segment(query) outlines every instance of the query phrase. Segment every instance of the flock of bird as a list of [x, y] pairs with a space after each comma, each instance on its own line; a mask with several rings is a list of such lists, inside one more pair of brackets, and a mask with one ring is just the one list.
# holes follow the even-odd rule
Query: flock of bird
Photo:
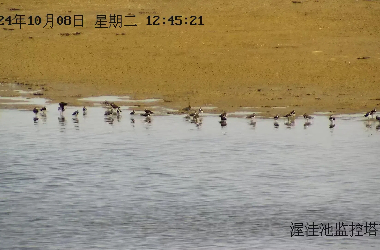
[[[186, 114], [185, 119], [194, 124], [198, 127], [202, 124], [202, 119], [201, 115], [203, 111], [202, 107], [194, 111], [190, 105], [181, 110], [181, 114]], [[113, 121], [113, 117], [115, 116], [119, 118], [122, 112], [121, 107], [112, 102], [104, 101], [106, 102], [101, 103], [106, 106], [107, 110], [105, 111], [104, 116], [109, 120]], [[296, 114], [295, 109], [283, 116], [283, 117], [287, 119], [284, 124], [289, 127], [294, 126], [295, 122]], [[36, 106], [33, 110], [34, 114], [35, 112], [34, 122], [37, 122], [39, 118], [37, 115], [46, 116], [46, 107], [39, 108], [38, 110]], [[145, 121], [149, 123], [151, 122], [151, 115], [155, 113], [151, 110], [145, 109], [143, 113], [140, 113], [140, 115], [145, 117]], [[65, 111], [65, 107], [69, 103], [61, 102], [57, 105], [59, 105], [58, 110], [60, 113], [59, 121], [64, 120], [63, 112]], [[227, 112], [223, 112], [219, 115], [220, 119], [219, 124], [223, 127], [227, 125]], [[304, 127], [308, 126], [312, 124], [310, 121], [315, 117], [313, 117], [305, 113], [303, 117], [305, 120]], [[256, 115], [257, 114], [253, 113], [245, 117], [248, 119], [251, 119], [250, 125], [255, 126], [256, 124]], [[369, 119], [371, 115], [373, 120], [376, 112], [376, 107], [374, 109], [368, 112], [363, 116]], [[328, 119], [330, 120], [329, 128], [335, 128], [335, 120], [336, 118], [331, 114]], [[278, 119], [281, 117], [278, 114], [273, 117], [274, 121], [274, 127], [277, 128], [279, 127]], [[71, 114], [75, 117], [80, 113], [78, 109]], [[84, 106], [82, 110], [84, 115], [88, 114], [87, 113], [87, 108]], [[133, 116], [136, 114], [136, 110], [132, 110], [129, 115]], [[376, 116], [375, 119], [380, 122], [380, 116]], [[131, 118], [133, 124], [135, 119]]]

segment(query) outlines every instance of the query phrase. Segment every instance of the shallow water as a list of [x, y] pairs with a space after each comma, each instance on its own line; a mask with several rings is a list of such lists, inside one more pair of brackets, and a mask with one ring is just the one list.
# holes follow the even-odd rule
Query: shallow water
[[221, 127], [216, 116], [204, 116], [202, 125], [198, 127], [188, 122], [181, 116], [153, 116], [149, 124], [142, 116], [134, 115], [134, 124], [125, 110], [121, 117], [105, 120], [103, 107], [89, 108], [87, 115], [72, 119], [71, 113], [80, 108], [70, 107], [65, 112], [65, 121], [58, 121], [57, 105], [49, 105], [47, 114], [34, 123], [32, 111], [0, 110], [0, 249], [378, 249], [380, 232], [376, 236], [332, 237], [291, 236], [291, 223], [352, 223], [379, 222], [380, 180], [379, 159], [380, 131], [376, 130], [377, 122], [366, 123], [359, 115], [337, 117], [335, 129], [328, 129], [329, 122], [326, 116], [316, 116], [311, 126], [304, 128], [304, 119], [297, 119], [294, 126], [286, 127], [283, 120], [279, 120], [279, 128], [275, 128], [271, 119], [257, 119], [255, 128], [248, 119], [231, 117], [227, 121], [227, 126]]

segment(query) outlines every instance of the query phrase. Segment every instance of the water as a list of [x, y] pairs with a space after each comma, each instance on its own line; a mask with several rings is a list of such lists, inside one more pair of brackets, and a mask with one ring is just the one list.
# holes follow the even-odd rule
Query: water
[[256, 127], [251, 126], [248, 119], [232, 117], [227, 119], [227, 126], [221, 127], [216, 116], [204, 116], [202, 125], [198, 127], [188, 122], [181, 116], [153, 116], [151, 123], [145, 122], [144, 117], [136, 115], [132, 124], [129, 113], [123, 112], [123, 116], [111, 122], [103, 119], [104, 108], [89, 108], [87, 115], [72, 119], [71, 113], [79, 108], [67, 108], [65, 121], [58, 121], [57, 105], [50, 105], [46, 116], [34, 123], [32, 111], [0, 110], [0, 249], [378, 249], [380, 232], [375, 236], [321, 237], [291, 236], [291, 223], [352, 223], [379, 222], [380, 181], [379, 156], [380, 131], [376, 130], [377, 122], [365, 123], [360, 116], [337, 117], [336, 127], [331, 130], [326, 116], [317, 116], [310, 127], [304, 128], [302, 119], [297, 119], [295, 125], [289, 128], [280, 120], [277, 130], [270, 119], [257, 119]]

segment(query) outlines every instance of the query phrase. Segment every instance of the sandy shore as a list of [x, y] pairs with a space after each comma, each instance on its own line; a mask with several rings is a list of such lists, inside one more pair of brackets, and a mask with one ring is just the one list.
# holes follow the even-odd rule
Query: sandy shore
[[[208, 3], [201, 1], [111, 1], [91, 1], [91, 5], [78, 0], [63, 4], [45, 0], [39, 1], [20, 0], [17, 4], [12, 1], [3, 1], [0, 6], [3, 16], [26, 15], [25, 21], [29, 22], [28, 17], [40, 15], [42, 25], [27, 26], [8, 25], [4, 19], [0, 31], [0, 81], [4, 83], [17, 83], [30, 84], [24, 87], [42, 91], [44, 97], [57, 102], [66, 101], [74, 105], [80, 105], [79, 97], [110, 95], [129, 95], [134, 98], [160, 98], [165, 100], [164, 105], [175, 108], [211, 105], [227, 111], [234, 111], [244, 107], [254, 107], [271, 115], [277, 112], [270, 107], [283, 106], [303, 112], [330, 111], [337, 113], [364, 112], [380, 105], [380, 1], [359, 0], [335, 1], [313, 0], [300, 2], [268, 0], [258, 1], [225, 1], [219, 0]], [[46, 14], [54, 14], [54, 18], [67, 15], [84, 15], [84, 28], [54, 24], [53, 28], [43, 27], [46, 22]], [[123, 24], [137, 24], [137, 27], [128, 27], [99, 29], [95, 28], [96, 16], [115, 14], [123, 16]], [[163, 18], [178, 15], [183, 17], [202, 16], [203, 25], [178, 25], [162, 24]], [[147, 16], [160, 16], [161, 25], [147, 25]], [[16, 94], [8, 91], [1, 91], [0, 96], [7, 96]], [[124, 18], [132, 13], [135, 18]]]

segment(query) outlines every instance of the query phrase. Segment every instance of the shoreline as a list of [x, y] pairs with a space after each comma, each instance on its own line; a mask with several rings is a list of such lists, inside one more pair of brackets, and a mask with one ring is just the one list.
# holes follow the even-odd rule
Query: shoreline
[[[182, 101], [168, 101], [165, 97], [161, 98], [157, 95], [145, 95], [139, 94], [137, 100], [135, 95], [127, 95], [129, 94], [118, 95], [102, 94], [98, 96], [90, 95], [92, 96], [63, 96], [55, 95], [54, 90], [44, 91], [48, 85], [43, 84], [7, 83], [0, 83], [1, 97], [23, 97], [28, 99], [33, 98], [40, 98], [47, 99], [47, 104], [58, 103], [62, 101], [70, 103], [68, 106], [76, 106], [74, 107], [86, 106], [90, 107], [97, 106], [102, 102], [107, 100], [95, 101], [79, 100], [87, 98], [104, 96], [117, 97], [124, 97], [128, 96], [132, 100], [127, 100], [113, 101], [120, 106], [134, 106], [135, 111], [141, 111], [145, 108], [150, 108], [153, 106], [176, 110], [171, 112], [171, 114], [182, 114], [181, 110], [189, 105], [194, 109], [202, 107], [206, 109], [205, 113], [216, 114], [226, 111], [227, 113], [242, 112], [258, 112], [260, 117], [269, 118], [275, 115], [282, 115], [294, 109], [299, 116], [305, 113], [311, 114], [318, 113], [326, 113], [338, 115], [345, 114], [356, 114], [365, 113], [372, 109], [380, 106], [380, 100], [371, 100], [374, 105], [364, 104], [363, 107], [354, 108], [350, 105], [337, 108], [332, 107], [330, 102], [324, 103], [323, 108], [316, 108], [311, 106], [307, 106], [307, 102], [304, 106], [292, 106], [279, 104], [275, 106], [267, 105], [256, 106], [242, 105], [236, 107], [228, 105], [218, 106], [213, 103], [201, 103], [198, 101], [186, 104]], [[35, 106], [45, 106], [38, 104], [3, 104], [7, 102], [15, 102], [11, 100], [8, 101], [0, 99], [0, 109], [28, 109], [32, 110]], [[157, 101], [143, 102], [147, 99], [157, 99]], [[180, 99], [185, 99], [185, 97], [177, 97]], [[33, 93], [41, 93], [34, 96]], [[206, 108], [212, 106], [212, 109]], [[50, 95], [51, 91], [54, 94]], [[323, 103], [320, 99], [319, 101]]]

